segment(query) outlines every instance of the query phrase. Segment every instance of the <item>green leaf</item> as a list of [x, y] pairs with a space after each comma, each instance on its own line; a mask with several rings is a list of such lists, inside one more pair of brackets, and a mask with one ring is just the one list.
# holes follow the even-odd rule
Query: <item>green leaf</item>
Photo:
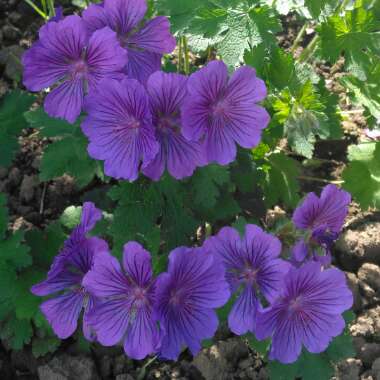
[[64, 120], [63, 119], [53, 118], [48, 115], [41, 106], [35, 110], [26, 112], [24, 116], [29, 125], [33, 128], [38, 129], [42, 137], [46, 137], [69, 136], [74, 135], [75, 131], [79, 129], [79, 120], [75, 124], [71, 124]]
[[201, 208], [207, 210], [214, 207], [220, 194], [220, 187], [228, 182], [230, 178], [228, 167], [225, 167], [217, 165], [208, 165], [207, 167], [199, 168], [196, 172], [191, 179], [191, 184], [194, 195], [194, 201], [196, 206]]
[[298, 362], [299, 369], [298, 370], [298, 376], [305, 380], [313, 380], [317, 379], [320, 380], [330, 380], [334, 372], [333, 366], [325, 354], [312, 354], [304, 350]]
[[[269, 361], [268, 367], [270, 375], [270, 379], [273, 380], [293, 380], [297, 377], [298, 369], [298, 364], [297, 362], [292, 364], [285, 365], [279, 362], [275, 361]], [[323, 379], [319, 379], [317, 380], [321, 380]]]
[[7, 200], [5, 194], [0, 193], [0, 240], [4, 238], [7, 230], [8, 220], [8, 211], [6, 206]]
[[48, 270], [52, 263], [53, 259], [57, 254], [62, 246], [64, 241], [66, 237], [59, 222], [54, 222], [49, 225], [43, 230], [35, 229], [26, 232], [25, 237], [27, 243], [31, 250], [31, 255], [33, 258], [33, 265], [43, 269]]
[[367, 10], [363, 7], [358, 6], [351, 10], [346, 12], [344, 16], [338, 15], [334, 15], [321, 25], [319, 29], [321, 40], [321, 50], [323, 58], [330, 61], [331, 63], [335, 63], [341, 54], [344, 53], [347, 69], [361, 80], [366, 80], [368, 68], [370, 64], [370, 60], [367, 53], [380, 55], [380, 46], [379, 42], [380, 34], [379, 30], [380, 24], [371, 10]]
[[45, 149], [41, 163], [40, 170], [40, 181], [48, 181], [66, 174], [70, 175], [75, 178], [76, 183], [79, 187], [83, 187], [90, 183], [95, 175], [102, 176], [99, 164], [88, 156], [87, 149], [87, 139], [83, 136], [68, 136], [51, 144]]
[[121, 256], [121, 251], [124, 244], [131, 240], [137, 240], [143, 244], [147, 241], [147, 237], [152, 233], [156, 226], [162, 210], [162, 198], [154, 185], [150, 185], [137, 183], [131, 183], [123, 182], [117, 186], [113, 187], [108, 194], [111, 199], [119, 202], [114, 213], [114, 219], [109, 231], [114, 241], [114, 252], [117, 256]]
[[46, 273], [37, 269], [33, 267], [28, 270], [23, 272], [18, 276], [17, 281], [15, 285], [15, 289], [13, 302], [15, 307], [15, 314], [18, 319], [32, 319], [39, 310], [39, 306], [41, 302], [40, 298], [31, 293], [30, 288], [34, 285], [42, 281], [46, 274]]
[[157, 185], [163, 200], [162, 213], [160, 226], [162, 239], [167, 252], [179, 246], [191, 244], [191, 239], [195, 234], [196, 230], [199, 225], [193, 214], [192, 207], [189, 205], [192, 199], [188, 199], [189, 194], [185, 190], [181, 182], [176, 181], [172, 178], [167, 176], [162, 179]]
[[15, 285], [17, 277], [14, 268], [11, 267], [1, 262], [0, 269], [0, 320], [2, 320], [12, 311], [13, 307], [13, 301], [15, 289]]
[[277, 153], [269, 155], [268, 160], [269, 167], [266, 176], [266, 180], [264, 184], [264, 188], [265, 202], [268, 208], [281, 202], [282, 202], [289, 207], [295, 207], [299, 200], [299, 193], [300, 189], [297, 177], [300, 175], [300, 168], [297, 161], [296, 161], [282, 153]]
[[4, 265], [1, 263], [7, 263], [18, 269], [24, 268], [30, 265], [32, 262], [31, 256], [29, 254], [29, 247], [22, 244], [23, 238], [23, 231], [17, 231], [12, 235], [8, 239], [4, 241], [0, 241], [0, 265]]
[[349, 153], [348, 157], [350, 162], [344, 171], [342, 175], [345, 182], [343, 186], [346, 190], [350, 192], [354, 198], [364, 210], [369, 207], [380, 208], [380, 142], [374, 142], [350, 146], [348, 151]]
[[217, 46], [218, 52], [226, 64], [231, 67], [237, 66], [244, 56], [245, 50], [250, 49], [261, 44], [265, 46], [271, 46], [276, 44], [275, 34], [281, 31], [281, 25], [270, 8], [264, 6], [252, 8], [246, 13], [229, 14], [226, 22], [228, 26], [228, 30], [223, 39]]
[[11, 346], [11, 348], [15, 350], [19, 350], [23, 348], [24, 344], [30, 343], [33, 333], [32, 324], [27, 320], [20, 320], [14, 317], [8, 319], [4, 324], [1, 329], [0, 334], [1, 339], [8, 341]]
[[60, 218], [60, 221], [63, 226], [69, 229], [73, 229], [75, 227], [80, 223], [82, 211], [82, 207], [80, 205], [79, 207], [75, 206], [70, 206], [65, 209]]
[[34, 338], [33, 337], [32, 344], [32, 352], [34, 356], [34, 357], [38, 358], [43, 356], [49, 353], [52, 353], [56, 351], [59, 347], [61, 342], [58, 338], [53, 336], [54, 337]]
[[258, 341], [253, 334], [249, 333], [245, 336], [245, 337], [251, 349], [257, 352], [263, 356], [266, 354], [270, 345], [270, 341], [268, 340]]
[[[308, 80], [297, 92], [292, 94], [290, 90], [284, 89], [279, 95], [272, 100], [273, 107], [275, 111], [275, 118], [280, 123], [284, 123], [285, 131], [290, 146], [299, 154], [310, 159], [313, 155], [315, 139], [317, 134], [322, 138], [327, 138], [331, 136], [329, 121], [328, 117], [325, 113], [326, 107], [310, 80]], [[337, 117], [332, 113], [331, 116]], [[326, 102], [330, 101], [328, 98]]]
[[195, 15], [197, 10], [204, 4], [204, 0], [161, 0], [156, 3], [157, 7], [158, 14], [169, 16], [171, 27], [171, 31], [174, 33], [182, 33], [187, 30], [188, 27]]
[[9, 92], [2, 101], [0, 107], [0, 166], [8, 167], [11, 163], [15, 155], [18, 148], [18, 143], [17, 138], [23, 128], [27, 127], [23, 114], [25, 112], [30, 108], [35, 99], [35, 97], [19, 90], [14, 90]]
[[348, 89], [352, 99], [355, 104], [363, 106], [367, 109], [374, 118], [380, 120], [380, 93], [378, 89], [378, 85], [380, 82], [380, 62], [371, 68], [367, 76], [367, 80], [363, 81], [351, 75], [345, 76], [341, 80], [342, 84]]

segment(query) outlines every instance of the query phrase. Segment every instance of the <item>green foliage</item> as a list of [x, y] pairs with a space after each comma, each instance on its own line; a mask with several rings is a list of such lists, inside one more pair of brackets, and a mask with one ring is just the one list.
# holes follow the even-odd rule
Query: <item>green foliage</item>
[[220, 187], [225, 184], [229, 182], [230, 178], [228, 167], [224, 167], [216, 165], [210, 165], [208, 166], [197, 170], [191, 180], [191, 183], [193, 191], [193, 198], [196, 207], [208, 210], [214, 207], [220, 194]]
[[31, 106], [35, 99], [35, 97], [19, 90], [13, 90], [5, 96], [0, 105], [0, 166], [5, 167], [9, 167], [18, 149], [18, 137], [23, 129], [27, 126], [23, 117], [23, 112], [26, 112]]
[[0, 193], [0, 239], [2, 239], [5, 237], [6, 229], [7, 231], [8, 215], [6, 205], [6, 198], [4, 194]]
[[299, 200], [299, 186], [297, 178], [300, 173], [300, 167], [296, 161], [282, 153], [276, 153], [270, 155], [268, 158], [268, 164], [265, 168], [266, 174], [266, 178], [264, 184], [265, 204], [266, 202], [267, 207], [271, 207], [282, 202], [289, 207], [295, 207]]
[[[312, 354], [304, 350], [298, 360], [292, 364], [285, 365], [275, 361], [270, 361], [269, 364], [270, 378], [274, 380], [286, 380], [298, 378], [302, 378], [302, 380], [312, 380], [316, 379], [321, 380], [329, 380], [334, 372], [334, 364], [341, 360], [354, 356], [355, 352], [353, 346], [352, 338], [349, 334], [348, 327], [346, 327], [344, 333], [333, 340], [326, 351], [320, 354]], [[347, 325], [352, 321], [352, 312], [346, 312], [344, 315]]]
[[344, 76], [341, 80], [342, 84], [347, 88], [351, 95], [351, 98], [355, 104], [365, 107], [374, 118], [380, 120], [380, 93], [378, 89], [380, 81], [380, 60], [371, 66], [367, 74], [367, 79], [363, 81], [351, 75]]
[[59, 120], [51, 118], [40, 108], [36, 110], [25, 114], [25, 118], [32, 127], [38, 129], [42, 136], [49, 137], [55, 137], [57, 140], [47, 146], [44, 152], [40, 168], [40, 177], [41, 181], [48, 181], [66, 174], [71, 175], [75, 180], [79, 187], [83, 187], [89, 184], [95, 176], [103, 178], [103, 174], [100, 164], [96, 161], [91, 159], [87, 152], [88, 141], [83, 135], [79, 126], [80, 121], [72, 125], [63, 120]]
[[326, 22], [322, 23], [319, 29], [321, 40], [321, 51], [323, 57], [333, 63], [337, 61], [341, 53], [344, 53], [347, 69], [360, 79], [365, 80], [367, 76], [367, 71], [370, 64], [370, 54], [379, 55], [380, 51], [379, 36], [380, 21], [375, 15], [372, 10], [367, 10], [357, 2], [355, 8], [346, 12], [343, 17], [337, 14], [330, 17]]
[[360, 204], [363, 209], [370, 207], [380, 208], [380, 142], [370, 142], [349, 146], [349, 157], [350, 162], [343, 173], [344, 184], [344, 188], [351, 193], [355, 200]]
[[331, 112], [330, 117], [335, 117], [335, 123], [331, 124], [328, 116], [325, 111], [327, 107], [333, 110], [335, 106], [330, 102], [337, 102], [337, 97], [328, 97], [322, 100], [316, 89], [313, 85], [309, 79], [295, 91], [287, 88], [281, 91], [278, 97], [274, 98], [272, 102], [276, 120], [280, 123], [284, 123], [285, 133], [288, 138], [288, 142], [295, 152], [310, 159], [313, 155], [314, 147], [317, 135], [322, 138], [327, 138], [336, 133], [338, 116], [336, 112]]
[[61, 342], [53, 337], [51, 329], [40, 312], [39, 307], [41, 300], [30, 292], [30, 287], [42, 280], [51, 264], [52, 260], [64, 238], [62, 231], [57, 229], [57, 224], [52, 224], [44, 231], [32, 230], [25, 234], [28, 245], [24, 244], [24, 233], [20, 230], [12, 234], [6, 231], [8, 217], [6, 207], [5, 197], [0, 193], [0, 328], [0, 339], [6, 341], [13, 350], [21, 350], [25, 344], [32, 343], [33, 353], [38, 356], [55, 350]]

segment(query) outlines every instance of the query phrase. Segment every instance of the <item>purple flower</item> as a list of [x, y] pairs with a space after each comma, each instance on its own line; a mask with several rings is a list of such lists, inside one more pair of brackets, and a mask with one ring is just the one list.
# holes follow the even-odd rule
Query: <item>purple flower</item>
[[327, 247], [321, 246], [317, 246], [314, 244], [309, 244], [303, 239], [298, 240], [291, 250], [291, 260], [292, 264], [298, 267], [310, 260], [318, 261], [322, 266], [327, 267], [331, 265], [331, 261], [332, 259], [330, 249]]
[[156, 137], [160, 144], [160, 147], [156, 158], [143, 170], [144, 174], [154, 180], [159, 180], [163, 173], [166, 167], [171, 175], [176, 179], [180, 179], [192, 175], [196, 167], [203, 164], [201, 144], [194, 142], [190, 142], [183, 137], [181, 133], [180, 108], [186, 95], [186, 83], [187, 79], [184, 75], [160, 72], [156, 72], [150, 76], [147, 84], [147, 88], [150, 98], [150, 102], [153, 118], [153, 123], [156, 129]]
[[222, 165], [232, 162], [236, 156], [236, 143], [245, 148], [252, 148], [260, 142], [261, 132], [268, 124], [270, 119], [267, 111], [256, 103], [264, 99], [266, 95], [266, 88], [264, 82], [256, 77], [255, 70], [246, 66], [238, 68], [229, 80], [226, 65], [221, 61], [214, 61], [190, 76], [187, 87], [189, 94], [186, 98], [182, 111], [183, 134], [187, 139], [197, 141], [204, 138], [203, 144], [208, 163], [214, 161]]
[[55, 8], [55, 15], [49, 18], [49, 22], [54, 21], [52, 22], [57, 22], [63, 19], [64, 17], [63, 11], [63, 7], [61, 6], [59, 6]]
[[266, 233], [256, 225], [247, 225], [244, 238], [240, 238], [239, 234], [235, 229], [228, 227], [223, 228], [217, 236], [209, 238], [204, 244], [207, 250], [216, 254], [221, 258], [226, 270], [226, 278], [230, 285], [231, 293], [237, 292], [238, 296], [228, 317], [229, 328], [237, 335], [243, 335], [249, 331], [253, 333], [256, 331], [256, 315], [262, 307], [259, 296], [264, 296], [270, 303], [274, 300], [283, 283], [283, 277], [289, 268], [289, 264], [279, 258], [281, 251], [281, 242], [275, 237]]
[[328, 269], [321, 272], [321, 264], [314, 262], [310, 262], [298, 269], [294, 268], [290, 269], [284, 281], [281, 294], [271, 307], [258, 314], [256, 335], [259, 340], [272, 337], [272, 344], [269, 358], [285, 363], [291, 363], [296, 361], [302, 350], [303, 344], [310, 353], [319, 353], [325, 351], [331, 340], [343, 332], [345, 322], [341, 314], [352, 306], [353, 300], [352, 294], [347, 286], [344, 273], [336, 269]]
[[150, 254], [139, 244], [135, 242], [130, 242], [124, 246], [123, 270], [116, 258], [108, 254], [97, 257], [93, 269], [85, 276], [84, 285], [89, 292], [100, 299], [99, 303], [94, 307], [89, 315], [89, 322], [96, 332], [97, 340], [105, 346], [112, 346], [124, 340], [124, 349], [127, 355], [134, 359], [142, 359], [152, 353], [156, 352], [160, 339], [158, 327], [153, 308], [155, 300], [156, 287], [152, 272]]
[[224, 305], [227, 301], [230, 294], [227, 283], [224, 278], [224, 268], [213, 255], [207, 253], [202, 249], [193, 249], [181, 247], [170, 252], [168, 272], [160, 275], [157, 280], [157, 311], [161, 326], [164, 332], [160, 354], [164, 358], [176, 360], [179, 355], [183, 346], [187, 345], [195, 356], [201, 348], [201, 340], [213, 337], [218, 325], [218, 317], [213, 309]]
[[152, 73], [160, 69], [162, 55], [173, 51], [176, 45], [175, 39], [170, 33], [170, 25], [168, 19], [162, 16], [156, 17], [146, 22], [142, 20], [147, 10], [146, 0], [105, 0], [103, 5], [99, 5], [91, 4], [83, 13], [83, 17], [90, 32], [100, 29], [106, 26], [117, 32], [120, 43], [128, 52], [128, 63], [126, 67], [126, 72], [129, 77], [137, 79], [144, 83]]
[[149, 99], [143, 86], [137, 80], [125, 78], [121, 81], [107, 80], [101, 83], [101, 91], [92, 93], [86, 98], [85, 109], [89, 114], [81, 126], [83, 131], [90, 141], [88, 152], [93, 159], [105, 160], [105, 173], [109, 176], [119, 179], [126, 179], [130, 181], [137, 179], [139, 170], [142, 162], [143, 168], [155, 157], [159, 149], [159, 145], [156, 139], [149, 107]]
[[43, 296], [54, 294], [58, 294], [57, 296], [46, 301], [41, 304], [41, 310], [52, 327], [57, 336], [62, 339], [67, 338], [73, 334], [77, 327], [77, 321], [82, 310], [84, 307], [83, 326], [83, 332], [87, 339], [91, 340], [93, 336], [87, 320], [88, 312], [96, 303], [96, 299], [87, 293], [83, 287], [82, 282], [84, 276], [92, 267], [95, 255], [101, 255], [108, 251], [108, 246], [106, 242], [96, 237], [86, 237], [87, 233], [93, 228], [102, 215], [100, 210], [96, 209], [93, 203], [88, 202], [83, 205], [81, 221], [79, 225], [74, 229], [70, 236], [65, 242], [62, 251], [56, 256], [45, 281], [33, 286], [31, 290], [34, 295]]
[[101, 29], [89, 37], [82, 19], [78, 16], [69, 16], [58, 22], [50, 21], [39, 30], [39, 39], [24, 55], [22, 60], [24, 68], [23, 84], [31, 91], [38, 91], [51, 86], [55, 87], [46, 97], [44, 105], [46, 112], [53, 117], [63, 118], [72, 123], [76, 120], [81, 111], [85, 93], [93, 91], [101, 79], [112, 76], [116, 76], [125, 65], [127, 61], [127, 56], [125, 50], [121, 48], [114, 32], [108, 28]]
[[324, 246], [329, 247], [333, 241], [337, 238], [343, 226], [345, 218], [348, 212], [348, 207], [351, 201], [351, 197], [349, 193], [336, 187], [335, 185], [327, 185], [323, 190], [319, 199], [314, 193], [309, 193], [301, 205], [295, 211], [293, 215], [293, 222], [297, 228], [310, 231], [313, 239]]

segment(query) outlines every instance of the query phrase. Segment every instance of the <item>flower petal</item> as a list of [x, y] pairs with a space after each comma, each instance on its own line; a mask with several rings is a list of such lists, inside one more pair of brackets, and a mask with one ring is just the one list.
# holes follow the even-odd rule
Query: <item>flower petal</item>
[[302, 347], [302, 336], [293, 320], [289, 319], [282, 319], [279, 323], [275, 332], [273, 336], [271, 349], [270, 351], [269, 358], [273, 360], [277, 360], [285, 364], [291, 363], [295, 362], [301, 353]]
[[[182, 108], [182, 133], [186, 139], [191, 140], [198, 141], [210, 127], [210, 107], [213, 103], [217, 102], [220, 96], [227, 84], [228, 80], [228, 73], [226, 65], [221, 61], [213, 61], [197, 72], [191, 75], [187, 84], [187, 88], [189, 95], [187, 96]], [[209, 132], [220, 138], [217, 131]], [[222, 141], [226, 140], [223, 137]]]
[[78, 274], [69, 272], [61, 268], [61, 270], [57, 270], [54, 274], [50, 274], [46, 280], [36, 285], [32, 286], [31, 291], [34, 295], [40, 296], [44, 296], [59, 292], [65, 289], [76, 285], [80, 283], [82, 275]]
[[109, 22], [109, 24], [112, 28], [114, 30], [121, 34], [125, 34], [129, 33], [132, 29], [136, 27], [143, 18], [147, 10], [147, 5], [145, 0], [104, 0], [104, 6]]
[[85, 288], [93, 295], [99, 297], [118, 297], [124, 295], [126, 295], [130, 288], [130, 284], [122, 270], [117, 259], [110, 254], [104, 254], [96, 256], [93, 267], [85, 276], [82, 283]]
[[234, 161], [236, 157], [237, 152], [235, 143], [233, 138], [231, 135], [229, 130], [222, 125], [218, 125], [214, 123], [210, 126], [208, 128], [206, 132], [206, 137], [203, 146], [205, 156], [208, 163], [216, 162], [221, 165], [226, 165]]
[[77, 327], [77, 322], [83, 306], [84, 294], [83, 292], [70, 292], [52, 299], [48, 300], [41, 304], [41, 310], [56, 334], [61, 339], [66, 339], [74, 333]]
[[112, 299], [105, 301], [99, 301], [96, 306], [88, 315], [87, 321], [96, 333], [97, 339], [103, 346], [112, 346], [117, 344], [122, 341], [126, 333], [131, 317], [129, 312], [131, 304], [126, 298], [121, 298], [117, 299]]
[[90, 38], [87, 50], [87, 55], [89, 90], [93, 91], [101, 80], [107, 77], [111, 77], [116, 73], [120, 72], [127, 65], [127, 51], [120, 46], [116, 33], [107, 27], [103, 28], [103, 29], [95, 31]]
[[61, 118], [65, 119], [70, 123], [74, 123], [80, 114], [82, 108], [84, 97], [83, 81], [80, 79], [72, 79], [64, 82], [47, 95], [44, 104], [44, 108], [47, 114], [52, 117]]
[[127, 48], [128, 52], [128, 62], [126, 68], [126, 72], [129, 78], [136, 79], [142, 83], [146, 83], [150, 75], [157, 71], [161, 69], [161, 59], [163, 55], [147, 51], [141, 51], [130, 48]]
[[259, 302], [255, 294], [254, 288], [250, 286], [246, 286], [235, 302], [228, 317], [228, 325], [232, 332], [238, 335], [244, 335], [249, 331], [253, 333], [255, 332], [256, 319], [256, 315], [259, 307]]
[[144, 287], [148, 286], [152, 279], [153, 274], [151, 264], [151, 258], [150, 253], [143, 248], [139, 243], [135, 242], [130, 242], [124, 245], [123, 254], [123, 266], [126, 272], [131, 278], [134, 283], [140, 287]]
[[96, 224], [102, 217], [102, 212], [101, 210], [96, 208], [95, 204], [91, 202], [85, 202], [83, 205], [80, 224], [84, 227], [85, 232], [88, 232], [94, 228]]
[[159, 16], [150, 20], [145, 24], [143, 28], [139, 30], [129, 38], [128, 43], [136, 46], [140, 49], [146, 50], [150, 52], [161, 54], [171, 53], [175, 49], [176, 43], [175, 38], [171, 35], [170, 30], [170, 24], [168, 18], [163, 16]]
[[107, 26], [111, 26], [109, 22], [110, 21], [107, 16], [106, 11], [103, 5], [97, 4], [90, 4], [87, 8], [83, 10], [82, 14], [82, 18], [84, 22], [89, 34], [93, 33], [97, 30], [101, 29]]
[[144, 309], [139, 309], [133, 321], [128, 327], [124, 344], [125, 353], [131, 358], [138, 360], [140, 360], [153, 353], [156, 352], [159, 341], [159, 335], [157, 326], [157, 322], [153, 319], [150, 310]]

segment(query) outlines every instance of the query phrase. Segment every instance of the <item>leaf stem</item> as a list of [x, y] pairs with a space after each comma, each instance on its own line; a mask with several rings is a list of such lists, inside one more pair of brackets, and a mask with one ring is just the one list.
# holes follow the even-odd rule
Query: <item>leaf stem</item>
[[47, 13], [47, 9], [46, 0], [41, 0], [43, 11], [46, 15]]
[[179, 42], [178, 47], [179, 45], [178, 54], [178, 73], [181, 73], [182, 71], [182, 57], [183, 59], [182, 54], [183, 56], [182, 49], [182, 35], [179, 39]]
[[302, 52], [298, 60], [300, 63], [307, 62], [315, 51], [320, 40], [320, 36], [316, 34], [307, 46]]
[[50, 17], [54, 17], [56, 15], [55, 13], [54, 0], [46, 0], [48, 1], [49, 15]]
[[342, 184], [345, 182], [342, 180], [333, 180], [335, 181], [328, 180], [321, 178], [309, 176], [298, 176], [298, 179], [302, 180], [318, 182], [330, 184], [335, 184], [340, 185], [338, 184]]
[[190, 72], [190, 60], [188, 46], [187, 40], [186, 36], [183, 36], [182, 39], [184, 54], [184, 71], [187, 76]]
[[305, 23], [300, 30], [296, 37], [290, 50], [291, 53], [294, 53], [296, 50], [304, 35], [308, 25], [309, 24]]
[[35, 10], [43, 19], [47, 20], [48, 18], [48, 16], [36, 5], [30, 0], [25, 0], [25, 2]]

